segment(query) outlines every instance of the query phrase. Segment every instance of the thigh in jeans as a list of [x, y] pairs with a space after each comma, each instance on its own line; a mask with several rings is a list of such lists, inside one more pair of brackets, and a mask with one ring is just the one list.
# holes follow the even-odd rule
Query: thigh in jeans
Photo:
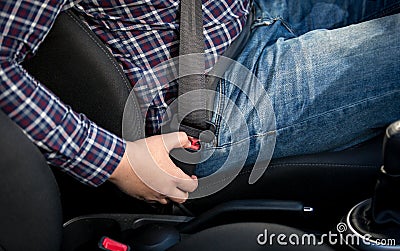
[[400, 33], [398, 28], [400, 24], [400, 13], [350, 26], [332, 30], [318, 30], [310, 32], [296, 38], [286, 40], [281, 38], [275, 43], [264, 48], [252, 66], [256, 75], [263, 83], [272, 101], [276, 115], [277, 141], [274, 156], [276, 157], [343, 149], [364, 141], [379, 133], [382, 128], [400, 117]]
[[[400, 36], [398, 27], [400, 26], [400, 14], [397, 14], [333, 30], [316, 30], [295, 38], [280, 19], [262, 24], [256, 19], [249, 42], [237, 60], [256, 75], [262, 84], [273, 106], [276, 119], [276, 130], [261, 126], [259, 120], [262, 116], [246, 112], [250, 142], [247, 163], [253, 163], [256, 155], [271, 143], [270, 139], [276, 136], [276, 143], [273, 157], [280, 157], [343, 149], [364, 141], [379, 133], [388, 124], [400, 117]], [[200, 176], [210, 174], [221, 166], [233, 145], [240, 145], [241, 140], [232, 140], [226, 124], [218, 124], [218, 141], [216, 145], [210, 145], [209, 148], [215, 150], [213, 157], [200, 164], [198, 170]], [[230, 87], [229, 83], [222, 81], [222, 93], [243, 111], [250, 110], [246, 101], [237, 89]], [[224, 116], [235, 116], [227, 102], [217, 102], [220, 113]], [[244, 82], [240, 88], [249, 91], [256, 92], [255, 87]], [[235, 67], [226, 74], [235, 74]]]

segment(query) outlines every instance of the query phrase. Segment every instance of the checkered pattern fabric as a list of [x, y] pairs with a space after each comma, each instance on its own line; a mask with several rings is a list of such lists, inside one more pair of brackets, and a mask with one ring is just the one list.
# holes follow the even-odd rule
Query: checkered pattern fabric
[[[1, 0], [0, 5], [0, 109], [8, 115], [40, 149], [50, 164], [57, 166], [82, 182], [94, 186], [102, 184], [116, 168], [125, 150], [125, 141], [97, 126], [83, 115], [75, 113], [70, 107], [63, 103], [48, 90], [29, 75], [19, 64], [26, 58], [34, 54], [50, 29], [60, 11], [72, 7], [79, 11], [87, 24], [105, 43], [121, 65], [142, 101], [151, 102], [146, 118], [148, 135], [157, 133], [167, 105], [177, 96], [176, 83], [164, 85], [155, 81], [144, 87], [135, 85], [142, 76], [148, 73], [158, 64], [178, 55], [179, 2], [175, 0], [112, 0], [108, 1], [92, 0], [79, 1], [75, 0], [45, 0], [41, 1], [23, 0]], [[222, 54], [239, 34], [248, 14], [248, 1], [223, 0], [217, 1], [203, 0], [205, 52], [215, 56]]]
[[[76, 6], [90, 27], [108, 46], [123, 68], [125, 73], [133, 86], [146, 118], [146, 135], [158, 134], [167, 106], [177, 97], [177, 85], [176, 81], [166, 84], [160, 82], [159, 78], [154, 76], [144, 84], [134, 86], [144, 75], [152, 75], [154, 67], [171, 58], [178, 56], [179, 38], [179, 1], [173, 0], [154, 0], [148, 1], [126, 0], [102, 1], [91, 0], [82, 2]], [[223, 54], [228, 47], [240, 33], [247, 18], [249, 5], [248, 0], [203, 0], [203, 31], [205, 39], [205, 53], [215, 57]], [[208, 67], [214, 66], [211, 62]]]

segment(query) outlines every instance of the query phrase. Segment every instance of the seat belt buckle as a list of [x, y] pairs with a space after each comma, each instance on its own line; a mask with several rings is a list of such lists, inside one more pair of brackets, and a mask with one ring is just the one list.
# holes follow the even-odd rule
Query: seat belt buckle
[[191, 137], [189, 136], [188, 138], [191, 144], [191, 146], [187, 148], [194, 151], [199, 151], [201, 147], [200, 140], [196, 138]]
[[[161, 133], [170, 133], [180, 131], [185, 132], [188, 136], [189, 141], [191, 142], [191, 146], [185, 149], [172, 149], [170, 154], [171, 160], [189, 176], [196, 174], [196, 163], [200, 163], [201, 157], [202, 143], [211, 143], [215, 138], [216, 126], [212, 123], [207, 123], [209, 127], [205, 130], [181, 123], [178, 122], [176, 113], [172, 118], [166, 121], [161, 126]], [[188, 150], [190, 152], [197, 152], [193, 155], [190, 155], [190, 162], [182, 161], [185, 157], [184, 156], [188, 157], [187, 154]]]
[[210, 122], [206, 121], [207, 127], [208, 128], [199, 128], [192, 125], [181, 123], [179, 127], [179, 131], [184, 131], [187, 135], [197, 139], [201, 142], [210, 143], [215, 139], [215, 136], [216, 128], [214, 124]]
[[195, 140], [194, 145], [197, 145], [201, 143], [201, 142], [210, 143], [215, 139], [216, 126], [212, 122], [206, 121], [205, 123], [207, 124], [207, 128], [200, 128], [193, 125], [187, 124], [186, 125], [184, 120], [180, 124], [178, 121], [176, 113], [171, 119], [162, 124], [162, 128], [161, 132], [164, 133], [168, 133], [180, 131], [184, 132], [190, 137], [197, 140]]

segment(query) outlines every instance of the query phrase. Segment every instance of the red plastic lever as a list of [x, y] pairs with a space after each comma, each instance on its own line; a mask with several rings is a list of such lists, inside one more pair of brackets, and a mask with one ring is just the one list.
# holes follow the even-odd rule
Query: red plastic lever
[[101, 249], [109, 251], [130, 251], [130, 247], [126, 245], [111, 239], [108, 237], [103, 237], [100, 242], [99, 245]]
[[200, 140], [196, 138], [190, 137], [188, 137], [189, 141], [191, 142], [191, 146], [187, 149], [195, 150], [196, 151], [200, 150], [201, 147]]

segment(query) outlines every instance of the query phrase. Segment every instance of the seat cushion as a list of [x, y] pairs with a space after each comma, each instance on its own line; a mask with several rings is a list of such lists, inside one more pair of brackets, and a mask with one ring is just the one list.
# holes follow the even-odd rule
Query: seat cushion
[[300, 201], [306, 206], [313, 207], [317, 213], [323, 211], [327, 214], [333, 213], [340, 216], [356, 203], [372, 195], [379, 167], [382, 165], [382, 150], [383, 136], [379, 136], [352, 149], [338, 152], [329, 152], [307, 155], [289, 157], [272, 160], [262, 177], [254, 184], [248, 184], [251, 167], [245, 167], [235, 179], [227, 186], [218, 192], [204, 198], [190, 200], [185, 206], [195, 214], [206, 211], [222, 202], [244, 199], [275, 199]]

